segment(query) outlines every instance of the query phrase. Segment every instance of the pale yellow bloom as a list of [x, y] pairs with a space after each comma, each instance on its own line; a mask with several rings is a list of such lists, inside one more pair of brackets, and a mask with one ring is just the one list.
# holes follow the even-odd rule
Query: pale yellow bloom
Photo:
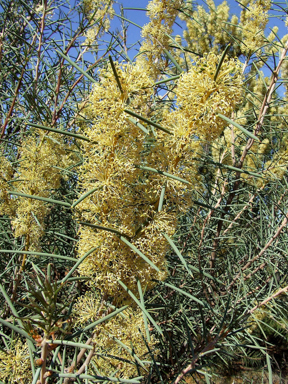
[[[177, 215], [180, 210], [185, 211], [192, 203], [193, 189], [197, 187], [197, 167], [195, 158], [199, 157], [202, 150], [199, 140], [190, 140], [187, 135], [182, 139], [179, 127], [172, 129], [173, 136], [158, 130], [152, 130], [147, 123], [141, 122], [144, 128], [150, 132], [147, 136], [139, 127], [129, 120], [130, 116], [124, 112], [125, 107], [144, 117], [153, 118], [150, 107], [153, 99], [152, 74], [150, 77], [138, 61], [136, 64], [119, 65], [115, 64], [121, 86], [120, 90], [111, 68], [100, 74], [101, 82], [95, 85], [85, 112], [93, 124], [82, 127], [83, 133], [91, 140], [82, 146], [84, 162], [80, 169], [79, 180], [83, 193], [95, 190], [77, 206], [77, 212], [82, 221], [116, 230], [152, 262], [158, 271], [121, 240], [118, 235], [106, 230], [98, 230], [84, 225], [80, 227], [78, 248], [80, 257], [94, 246], [98, 248], [79, 266], [79, 271], [83, 275], [92, 277], [89, 284], [99, 288], [102, 294], [107, 294], [119, 303], [130, 299], [120, 286], [118, 280], [123, 281], [133, 292], [137, 294], [137, 278], [149, 290], [156, 284], [151, 279], [163, 280], [167, 274], [165, 256], [168, 246], [162, 232], [173, 237], [177, 222]], [[171, 179], [160, 174], [140, 169], [141, 165], [164, 172], [184, 180]], [[158, 209], [161, 191], [165, 185], [165, 203], [160, 213]], [[163, 120], [163, 125], [170, 124], [168, 117], [171, 113], [166, 110]]]
[[[53, 192], [60, 186], [60, 182], [62, 177], [61, 172], [57, 167], [64, 168], [70, 164], [69, 155], [66, 153], [63, 138], [56, 134], [50, 134], [40, 131], [41, 132], [30, 134], [23, 142], [21, 148], [17, 176], [19, 180], [14, 182], [14, 187], [18, 192], [26, 194], [49, 198]], [[18, 197], [13, 200], [16, 208], [15, 214], [12, 218], [12, 225], [14, 229], [15, 237], [23, 236], [27, 237], [27, 245], [32, 249], [38, 248], [39, 239], [44, 234], [44, 219], [50, 209], [49, 205], [45, 202], [24, 197]]]
[[[180, 16], [186, 23], [187, 29], [182, 33], [187, 43], [189, 50], [195, 53], [191, 55], [193, 59], [197, 58], [197, 54], [204, 55], [204, 54], [213, 53], [217, 54], [221, 53], [227, 44], [231, 42], [231, 35], [235, 36], [236, 40], [240, 39], [241, 31], [238, 27], [238, 17], [233, 14], [230, 21], [229, 7], [226, 1], [224, 1], [216, 7], [214, 1], [210, 0], [207, 3], [209, 7], [207, 11], [203, 6], [197, 6], [196, 9], [185, 14], [181, 12]], [[231, 47], [235, 55], [239, 50], [235, 44]], [[187, 16], [191, 13], [191, 17]]]
[[183, 3], [183, 0], [153, 0], [148, 3], [147, 10], [148, 10], [147, 14], [150, 19], [150, 22], [142, 28], [142, 36], [144, 39], [137, 61], [141, 62], [145, 67], [147, 71], [149, 71], [150, 75], [156, 78], [160, 71], [164, 70], [166, 66], [166, 57], [162, 57], [165, 49], [169, 50], [169, 43], [171, 43], [169, 36], [173, 30], [172, 28], [180, 8]]
[[185, 124], [187, 130], [186, 136], [191, 132], [208, 140], [212, 140], [220, 135], [222, 131], [227, 124], [224, 120], [217, 116], [219, 112], [227, 117], [231, 117], [231, 113], [240, 103], [242, 99], [242, 80], [241, 65], [240, 61], [231, 59], [231, 60], [226, 59], [222, 64], [216, 80], [215, 79], [216, 68], [220, 60], [219, 56], [212, 54], [208, 54], [204, 58], [196, 60], [194, 64], [190, 69], [188, 73], [183, 74], [177, 85], [176, 91], [177, 101], [179, 108], [178, 113], [186, 119]]
[[29, 354], [27, 344], [24, 344], [19, 340], [13, 344], [9, 350], [0, 350], [0, 379], [5, 382], [21, 384], [30, 384], [32, 381], [32, 372], [30, 362]]
[[268, 22], [268, 12], [270, 8], [271, 4], [270, 0], [254, 0], [248, 7], [243, 9], [240, 16], [242, 31], [242, 48], [245, 53], [249, 55], [256, 51], [264, 45], [265, 39], [264, 31], [266, 26]]
[[84, 37], [86, 37], [84, 44], [89, 46], [94, 45], [98, 45], [97, 39], [103, 35], [103, 33], [108, 31], [110, 26], [110, 22], [114, 16], [114, 11], [113, 6], [114, 0], [83, 0], [84, 8], [84, 12], [89, 20], [91, 27], [84, 33]]
[[1, 154], [0, 155], [0, 215], [12, 215], [14, 211], [15, 206], [14, 208], [13, 200], [12, 200], [7, 192], [11, 189], [11, 185], [9, 183], [13, 177], [13, 169], [10, 163], [6, 158], [6, 157]]
[[[147, 343], [152, 350], [155, 343], [154, 337], [151, 335], [151, 341], [146, 340], [146, 332], [143, 319], [142, 311], [137, 308], [127, 308], [126, 310], [95, 327], [93, 331], [93, 340], [96, 346], [93, 361], [100, 373], [104, 376], [109, 375], [118, 369], [116, 377], [129, 378], [137, 375], [137, 367], [134, 359], [129, 352], [129, 350], [135, 354], [141, 360], [151, 361], [146, 344]], [[79, 298], [75, 305], [72, 315], [73, 320], [78, 324], [84, 325], [88, 322], [96, 321], [114, 310], [104, 302], [101, 303], [96, 295], [91, 292], [87, 292], [86, 294]], [[145, 373], [144, 369], [140, 368], [142, 374]], [[149, 368], [149, 364], [145, 364], [145, 368]]]

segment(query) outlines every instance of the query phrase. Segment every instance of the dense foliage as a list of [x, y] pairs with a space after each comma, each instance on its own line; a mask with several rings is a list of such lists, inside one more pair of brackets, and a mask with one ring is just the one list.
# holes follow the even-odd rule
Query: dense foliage
[[[229, 374], [256, 368], [272, 384], [276, 374], [284, 378], [288, 350], [287, 175], [288, 153], [287, 117], [287, 65], [288, 35], [279, 36], [277, 26], [268, 31], [268, 18], [275, 17], [285, 27], [287, 12], [282, 3], [273, 3], [268, 0], [243, 1], [239, 6], [239, 16], [231, 15], [226, 1], [217, 6], [210, 0], [203, 7], [184, 0], [151, 0], [147, 6], [148, 24], [142, 27], [140, 45], [127, 46], [130, 22], [122, 7], [119, 16], [113, 0], [85, 0], [79, 5], [52, 0], [22, 2], [5, 0], [1, 3], [0, 68], [1, 131], [0, 152], [0, 263], [1, 267], [0, 378], [2, 383], [150, 383], [219, 382]], [[119, 19], [122, 30], [113, 31], [110, 25], [113, 18]], [[180, 23], [184, 28], [183, 36], [173, 34], [173, 28]]]

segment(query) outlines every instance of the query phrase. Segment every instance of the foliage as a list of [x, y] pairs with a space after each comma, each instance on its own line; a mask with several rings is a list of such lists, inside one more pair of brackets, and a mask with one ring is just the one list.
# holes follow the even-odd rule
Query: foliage
[[[266, 370], [271, 384], [274, 372], [284, 370], [287, 351], [287, 243], [287, 78], [287, 36], [278, 36], [276, 26], [267, 34], [267, 21], [278, 12], [279, 22], [285, 22], [286, 12], [280, 4], [262, 0], [241, 2], [240, 18], [230, 14], [226, 1], [216, 7], [212, 0], [205, 6], [197, 6], [185, 0], [149, 1], [146, 10], [151, 22], [142, 27], [142, 40], [134, 60], [135, 46], [128, 46], [126, 37], [130, 22], [122, 10], [117, 16], [113, 0], [86, 0], [80, 5], [57, 1], [5, 1], [1, 3], [0, 87], [2, 123], [0, 149], [0, 222], [1, 308], [0, 381], [7, 383], [70, 383], [74, 382], [179, 383], [203, 377], [209, 382], [234, 371], [238, 365]], [[183, 37], [173, 35], [173, 28], [180, 20], [186, 25]], [[122, 31], [113, 31], [109, 24], [114, 16], [121, 21]]]

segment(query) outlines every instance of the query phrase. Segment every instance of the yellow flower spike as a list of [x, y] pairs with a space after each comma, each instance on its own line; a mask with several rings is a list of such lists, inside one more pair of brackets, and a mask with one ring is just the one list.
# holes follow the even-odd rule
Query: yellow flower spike
[[264, 31], [266, 26], [268, 22], [268, 12], [270, 8], [271, 4], [271, 0], [257, 0], [252, 2], [241, 12], [242, 32], [242, 48], [244, 52], [248, 55], [256, 51], [264, 45], [265, 41]]
[[234, 109], [242, 100], [242, 65], [239, 60], [229, 59], [224, 59], [219, 70], [216, 81], [214, 81], [215, 73], [215, 69], [222, 58], [214, 54], [209, 54], [203, 58], [195, 60], [193, 67], [191, 67], [188, 73], [182, 75], [178, 83], [176, 90], [177, 102], [180, 108], [178, 113], [184, 116], [187, 120], [186, 126], [187, 132], [200, 136], [208, 140], [212, 140], [219, 136], [227, 123], [221, 120], [217, 115], [219, 113], [229, 117]]
[[[60, 135], [53, 133], [48, 133], [41, 131], [32, 134], [25, 139], [21, 148], [19, 166], [17, 170], [19, 179], [17, 183], [17, 191], [26, 195], [33, 195], [45, 198], [49, 198], [51, 193], [50, 191], [58, 188], [62, 177], [61, 173], [57, 167], [64, 168], [68, 166], [71, 162], [67, 153], [63, 139]], [[29, 245], [26, 250], [37, 250], [39, 246], [39, 240], [44, 232], [44, 220], [50, 209], [46, 202], [33, 199], [28, 199], [24, 197], [19, 197], [14, 203], [16, 207], [12, 222], [16, 237], [25, 235], [28, 239]]]

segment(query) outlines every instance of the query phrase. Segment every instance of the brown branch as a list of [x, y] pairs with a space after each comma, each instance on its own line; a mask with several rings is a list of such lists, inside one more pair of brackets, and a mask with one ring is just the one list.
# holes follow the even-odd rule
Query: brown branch
[[[240, 217], [243, 213], [251, 204], [257, 195], [257, 193], [255, 193], [250, 199], [246, 205], [243, 208], [236, 216], [226, 229], [223, 233], [223, 237], [227, 232]], [[262, 189], [265, 187], [263, 186], [261, 189]]]
[[[60, 68], [59, 68], [57, 84], [55, 88], [55, 95], [54, 110], [52, 120], [52, 128], [55, 124], [57, 120], [56, 117], [57, 111], [57, 107], [60, 90], [61, 83], [62, 77], [62, 72], [64, 64], [65, 59], [63, 57], [60, 61]], [[74, 43], [78, 37], [83, 31], [82, 29], [79, 29], [78, 33], [77, 30], [75, 34], [75, 35], [70, 42], [64, 53], [66, 55], [68, 54], [70, 49], [72, 48]]]
[[[76, 373], [78, 375], [82, 374], [88, 366], [91, 360], [94, 355], [95, 352], [94, 347], [89, 353], [86, 359], [82, 365]], [[75, 378], [67, 378], [64, 380], [64, 384], [68, 384], [75, 381], [77, 379]], [[83, 353], [82, 351], [84, 350], [82, 348], [81, 352], [81, 358], [83, 357], [86, 350], [85, 348]], [[79, 355], [80, 357], [80, 354], [79, 354], [77, 358], [77, 362], [78, 360]]]
[[[271, 102], [280, 70], [281, 66], [282, 65], [288, 50], [288, 42], [287, 42], [285, 47], [282, 52], [279, 62], [275, 70], [272, 74], [270, 84], [265, 94], [259, 114], [259, 118], [254, 131], [254, 135], [256, 136], [260, 133], [264, 120], [266, 114], [268, 110], [270, 102]], [[249, 150], [252, 146], [255, 140], [252, 138], [250, 138], [247, 144], [244, 149], [240, 160], [238, 164], [238, 168], [242, 168], [243, 163], [247, 154]]]
[[[52, 125], [56, 125], [55, 124], [57, 121], [66, 102], [71, 94], [73, 90], [76, 86], [82, 79], [84, 77], [83, 73], [74, 83], [68, 91], [61, 105], [53, 118], [54, 118]], [[91, 70], [94, 67], [103, 59], [108, 52], [107, 50], [95, 63], [88, 67], [87, 71]]]
[[48, 348], [49, 346], [47, 342], [45, 336], [41, 344], [41, 358], [42, 364], [40, 374], [40, 379], [39, 384], [45, 384], [46, 379], [45, 375], [46, 371], [47, 358], [48, 354]]
[[287, 286], [283, 288], [278, 290], [278, 291], [254, 307], [250, 310], [247, 312], [251, 314], [260, 307], [267, 304], [267, 303], [273, 299], [274, 299], [283, 294], [286, 294], [288, 291], [288, 286]]
[[81, 367], [77, 372], [77, 376], [78, 375], [82, 374], [85, 370], [86, 366], [87, 368], [91, 360], [94, 355], [95, 352], [94, 349], [92, 351], [91, 349], [85, 361]]
[[[76, 363], [74, 359], [73, 363], [70, 366], [70, 367], [65, 370], [68, 373], [72, 373], [80, 362], [84, 355], [86, 351], [86, 348], [82, 348], [78, 355], [77, 354]], [[88, 345], [90, 345], [93, 339], [91, 338], [89, 338], [85, 344]], [[64, 381], [64, 384], [68, 383], [69, 382], [69, 378], [65, 379]], [[68, 382], [67, 380], [68, 379]]]
[[[56, 123], [60, 113], [59, 110], [57, 113], [57, 107], [59, 94], [60, 90], [61, 82], [62, 71], [64, 63], [64, 59], [63, 57], [60, 63], [60, 68], [58, 74], [58, 79], [57, 84], [55, 90], [56, 98], [55, 96], [54, 110], [52, 120], [52, 128]], [[85, 28], [80, 28], [78, 33], [76, 33], [65, 51], [66, 56], [73, 45], [76, 39], [83, 33]], [[111, 3], [111, 1], [110, 1], [106, 8], [106, 11], [102, 18], [101, 23], [103, 23], [103, 20], [106, 13]], [[99, 32], [100, 34], [100, 29], [99, 29], [95, 37], [95, 41], [97, 39]], [[79, 54], [77, 60], [81, 57], [81, 54]], [[104, 56], [106, 55], [108, 51], [104, 54]], [[62, 104], [61, 106], [61, 110], [63, 108]], [[98, 62], [101, 58], [96, 61]], [[86, 48], [83, 50], [86, 51]], [[94, 65], [93, 63], [92, 68]]]
[[240, 172], [236, 172], [236, 180], [234, 184], [233, 188], [228, 197], [226, 205], [224, 209], [225, 213], [221, 214], [221, 216], [219, 219], [217, 226], [216, 234], [212, 245], [213, 251], [211, 252], [210, 263], [210, 273], [213, 277], [214, 273], [216, 258], [216, 250], [219, 242], [219, 238], [222, 228], [223, 224], [223, 220], [222, 220], [227, 212], [228, 212], [230, 204], [231, 204], [238, 189], [240, 182], [239, 177], [240, 179]]
[[3, 138], [5, 134], [5, 130], [12, 115], [14, 108], [18, 95], [19, 91], [21, 87], [27, 64], [28, 64], [29, 55], [35, 42], [36, 38], [37, 35], [35, 34], [32, 41], [30, 49], [25, 60], [19, 80], [15, 91], [15, 95], [13, 99], [9, 110], [1, 130], [1, 138]]
[[[254, 294], [255, 294], [256, 291], [263, 288], [263, 285], [266, 285], [271, 279], [272, 275], [270, 275], [264, 282], [263, 284], [259, 285], [252, 290], [250, 291], [245, 295], [239, 299], [237, 301], [235, 305], [238, 304], [250, 296]], [[231, 313], [230, 312], [235, 309], [234, 308], [230, 308], [227, 313]]]
[[244, 277], [244, 281], [248, 280], [249, 279], [260, 270], [262, 270], [267, 264], [267, 262], [264, 262], [253, 271], [246, 276]]
[[200, 353], [196, 354], [191, 363], [184, 369], [181, 372], [177, 377], [174, 383], [175, 384], [179, 384], [183, 377], [193, 369], [194, 369], [195, 366], [200, 357], [205, 353], [209, 352], [207, 351], [212, 351], [215, 347], [219, 339], [220, 335], [217, 335], [214, 339], [205, 346]]

